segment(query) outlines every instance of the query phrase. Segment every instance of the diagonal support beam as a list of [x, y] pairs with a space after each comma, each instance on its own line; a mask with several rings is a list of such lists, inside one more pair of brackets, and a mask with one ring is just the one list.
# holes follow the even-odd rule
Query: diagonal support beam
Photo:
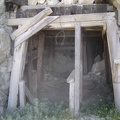
[[27, 50], [28, 42], [24, 41], [26, 42], [24, 42], [20, 45], [18, 46], [14, 49], [13, 64], [11, 75], [10, 82], [9, 96], [8, 101], [8, 109], [15, 109], [17, 105], [18, 94], [18, 90], [19, 80], [20, 82], [23, 78], [24, 69], [25, 65], [25, 61]]
[[59, 17], [57, 16], [48, 16], [46, 17], [33, 26], [21, 35], [17, 38], [16, 37], [15, 47], [16, 47], [21, 44], [21, 43], [25, 41], [35, 34], [46, 26], [52, 22]]
[[25, 32], [30, 28], [40, 21], [41, 20], [52, 13], [51, 7], [50, 9], [49, 7], [45, 9], [36, 15], [32, 18], [30, 19], [26, 22], [20, 27], [11, 34], [12, 41], [13, 40], [14, 40], [18, 37]]

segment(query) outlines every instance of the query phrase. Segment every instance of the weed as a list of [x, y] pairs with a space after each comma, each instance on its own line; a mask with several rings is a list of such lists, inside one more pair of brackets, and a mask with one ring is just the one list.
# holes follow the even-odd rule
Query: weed
[[19, 108], [13, 111], [7, 111], [2, 115], [1, 120], [70, 120], [72, 117], [67, 105], [66, 104], [62, 102], [58, 105], [59, 104], [54, 104], [45, 99], [45, 100], [40, 101], [36, 100], [34, 105], [30, 105], [28, 104], [22, 109]]

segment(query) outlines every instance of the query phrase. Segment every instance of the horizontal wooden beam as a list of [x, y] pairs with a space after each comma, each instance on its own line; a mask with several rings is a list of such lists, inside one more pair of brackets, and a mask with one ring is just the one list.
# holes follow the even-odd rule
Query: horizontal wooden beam
[[[63, 30], [65, 31], [60, 31], [54, 30], [56, 31], [45, 30], [44, 32], [46, 36], [46, 38], [58, 38], [65, 37], [65, 38], [69, 37], [73, 37], [74, 39], [75, 35], [75, 31], [73, 30], [69, 30], [67, 31]], [[82, 36], [83, 37], [102, 37], [102, 34], [101, 29], [103, 28], [100, 28], [100, 31], [91, 30], [91, 31], [87, 29], [83, 29]]]
[[[59, 25], [59, 28], [63, 28], [61, 27], [67, 28], [72, 27], [76, 24], [80, 22], [88, 22], [93, 21], [92, 25], [94, 23], [94, 21], [103, 21], [109, 19], [113, 19], [115, 15], [115, 13], [113, 12], [109, 12], [111, 13], [99, 13], [85, 14], [69, 15], [60, 16], [59, 18], [58, 18], [47, 27], [48, 30], [49, 26], [51, 28], [53, 28], [53, 26], [58, 27]], [[7, 25], [10, 26], [17, 26], [22, 25], [29, 20], [33, 18], [17, 18], [15, 19], [8, 19]], [[90, 26], [91, 26], [91, 25], [87, 25]]]
[[[74, 29], [76, 24], [80, 23], [81, 25], [81, 27], [91, 27], [91, 30], [94, 30], [94, 27], [101, 26], [101, 30], [102, 30], [102, 27], [105, 26], [106, 26], [106, 22], [104, 21], [96, 21], [82, 22], [74, 22], [76, 23], [72, 22], [74, 23], [71, 22], [71, 24], [68, 20], [68, 23], [54, 23], [54, 22], [45, 27], [44, 29], [49, 30], [62, 30], [60, 29], [71, 30], [69, 29], [73, 30]], [[99, 27], [98, 28], [100, 31]]]
[[67, 5], [59, 4], [57, 5], [39, 5], [35, 6], [37, 5], [32, 5], [30, 6], [26, 5], [21, 7], [22, 11], [30, 10], [34, 10], [43, 9], [49, 6], [49, 7], [54, 8], [64, 8], [62, 7], [67, 8], [74, 8], [75, 7], [77, 9], [81, 9], [79, 8], [84, 9], [86, 10], [85, 7], [86, 9], [87, 7], [87, 12], [91, 7], [93, 11], [94, 8], [94, 12], [99, 10], [100, 11], [102, 12], [104, 10], [99, 9], [102, 8], [106, 9], [106, 11], [113, 11], [113, 6], [108, 4], [96, 4], [92, 5], [94, 4], [88, 5], [83, 5], [77, 4]]

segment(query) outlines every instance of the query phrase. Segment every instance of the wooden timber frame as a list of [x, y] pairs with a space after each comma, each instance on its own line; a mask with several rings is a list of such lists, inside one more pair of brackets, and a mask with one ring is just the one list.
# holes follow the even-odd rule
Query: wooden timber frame
[[[25, 32], [16, 39], [15, 42], [13, 67], [11, 75], [10, 88], [9, 98], [8, 105], [9, 108], [15, 108], [17, 105], [18, 84], [22, 79], [23, 77], [24, 68], [25, 64], [24, 64], [26, 56], [26, 52], [28, 41], [27, 39], [29, 38], [40, 30], [42, 29], [45, 30], [56, 30], [71, 29], [75, 30], [75, 64], [74, 79], [70, 84], [70, 92], [69, 96], [70, 100], [70, 108], [73, 113], [75, 116], [79, 116], [80, 110], [80, 104], [82, 101], [82, 78], [83, 74], [82, 65], [83, 67], [82, 58], [82, 36], [81, 38], [82, 32], [82, 28], [85, 28], [90, 27], [88, 28], [100, 27], [104, 36], [105, 32], [107, 35], [108, 50], [109, 52], [111, 66], [114, 89], [115, 103], [117, 108], [120, 110], [120, 81], [119, 77], [120, 73], [120, 57], [119, 38], [118, 29], [115, 17], [115, 13], [113, 12], [109, 12], [111, 13], [97, 13], [87, 14], [67, 15], [55, 17], [53, 16], [47, 16], [47, 20], [48, 18], [50, 19], [54, 18], [54, 20], [50, 22], [44, 26], [40, 27], [42, 25], [35, 22], [35, 26], [39, 24], [40, 29], [37, 27], [29, 30], [33, 30], [32, 35], [28, 34]], [[22, 25], [22, 26], [29, 21], [33, 19], [34, 18], [17, 18], [15, 19], [8, 19], [8, 26], [17, 26]], [[42, 54], [42, 53], [43, 52], [39, 53]], [[41, 62], [43, 61], [38, 61]]]

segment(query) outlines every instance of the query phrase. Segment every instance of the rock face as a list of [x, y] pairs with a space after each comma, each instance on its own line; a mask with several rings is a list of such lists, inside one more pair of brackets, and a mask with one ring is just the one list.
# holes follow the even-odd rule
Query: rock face
[[5, 11], [4, 0], [1, 0], [0, 3], [0, 114], [2, 113], [3, 109], [7, 106], [8, 92], [9, 86], [10, 72], [8, 70], [8, 63], [10, 56], [11, 41], [10, 38], [8, 31], [9, 31], [6, 26], [6, 20]]
[[96, 62], [93, 66], [91, 72], [94, 73], [99, 72], [103, 72], [105, 69], [105, 61], [103, 59], [102, 61]]
[[79, 4], [93, 4], [95, 0], [79, 0]]

